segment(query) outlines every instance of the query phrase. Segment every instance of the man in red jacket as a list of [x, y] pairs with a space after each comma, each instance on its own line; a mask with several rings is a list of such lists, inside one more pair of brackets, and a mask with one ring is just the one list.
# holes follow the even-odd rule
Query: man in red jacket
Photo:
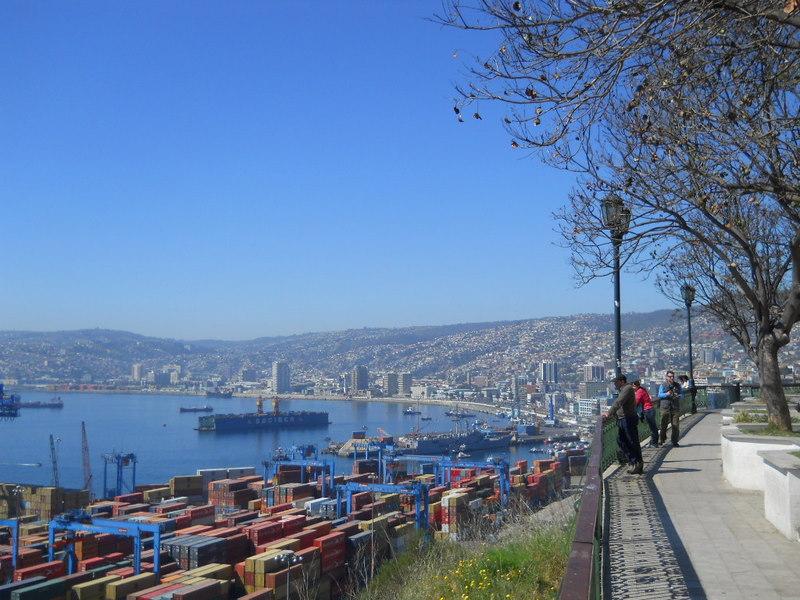
[[638, 411], [640, 411], [640, 420], [647, 421], [651, 434], [651, 447], [659, 447], [659, 441], [658, 428], [656, 423], [655, 408], [651, 397], [647, 390], [641, 386], [641, 380], [635, 380], [633, 386], [635, 391], [636, 405]]

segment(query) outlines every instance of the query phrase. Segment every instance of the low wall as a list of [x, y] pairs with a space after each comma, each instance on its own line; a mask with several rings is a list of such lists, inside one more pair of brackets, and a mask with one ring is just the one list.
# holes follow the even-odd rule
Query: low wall
[[756, 432], [764, 427], [756, 424], [724, 425], [721, 430], [721, 448], [723, 471], [723, 476], [734, 488], [764, 492], [765, 482], [763, 464], [763, 459], [759, 452], [782, 450], [800, 450], [800, 437], [796, 441], [776, 436], [765, 436], [745, 432], [750, 431]]
[[800, 458], [796, 457], [785, 451], [766, 451], [759, 453], [763, 460], [764, 484], [764, 505], [765, 517], [787, 538], [794, 541], [800, 540], [800, 535], [797, 530], [800, 526]]

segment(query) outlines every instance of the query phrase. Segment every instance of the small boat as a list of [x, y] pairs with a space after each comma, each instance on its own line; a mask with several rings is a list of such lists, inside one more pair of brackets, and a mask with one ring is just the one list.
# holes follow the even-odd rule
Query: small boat
[[422, 412], [409, 407], [402, 411], [402, 414], [408, 416], [418, 415]]
[[460, 459], [469, 458], [471, 457], [471, 455], [465, 452], [461, 451], [456, 454], [456, 458]]
[[200, 406], [180, 407], [179, 410], [180, 413], [188, 413], [209, 412], [213, 412], [213, 407], [207, 405], [203, 405], [205, 406]]
[[428, 421], [432, 420], [432, 417], [428, 416], [424, 416], [419, 418], [423, 421]]

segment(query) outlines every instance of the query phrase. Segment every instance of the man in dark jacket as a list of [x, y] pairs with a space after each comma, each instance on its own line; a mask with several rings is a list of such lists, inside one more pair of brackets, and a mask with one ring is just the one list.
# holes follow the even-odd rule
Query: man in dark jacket
[[664, 444], [666, 440], [666, 433], [667, 427], [671, 425], [671, 442], [673, 447], [679, 447], [679, 424], [681, 392], [681, 387], [679, 383], [675, 381], [675, 376], [673, 371], [667, 371], [665, 380], [659, 387], [658, 395], [661, 413], [660, 432], [659, 440], [660, 444]]
[[618, 391], [618, 397], [603, 417], [604, 421], [616, 417], [618, 428], [618, 440], [619, 448], [627, 458], [631, 466], [628, 472], [632, 474], [643, 474], [643, 462], [638, 433], [638, 416], [636, 410], [636, 401], [634, 387], [627, 383], [626, 375], [618, 375], [614, 380], [615, 387]]

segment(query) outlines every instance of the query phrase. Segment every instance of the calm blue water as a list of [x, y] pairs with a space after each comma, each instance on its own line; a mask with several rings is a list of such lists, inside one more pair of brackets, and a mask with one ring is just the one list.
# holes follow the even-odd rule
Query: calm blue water
[[[281, 410], [319, 410], [328, 412], [332, 423], [327, 429], [255, 431], [231, 434], [202, 433], [195, 431], [199, 414], [177, 412], [180, 406], [212, 405], [216, 412], [255, 412], [255, 398], [209, 399], [195, 396], [92, 394], [62, 394], [64, 409], [21, 409], [19, 419], [0, 422], [0, 482], [19, 482], [51, 485], [49, 433], [61, 439], [58, 449], [61, 486], [82, 487], [81, 420], [86, 422], [94, 479], [94, 492], [102, 493], [103, 469], [101, 454], [116, 451], [135, 453], [138, 457], [137, 483], [164, 483], [173, 475], [192, 474], [199, 468], [254, 466], [262, 473], [261, 461], [268, 458], [275, 447], [314, 442], [320, 448], [326, 446], [325, 437], [340, 441], [348, 439], [351, 433], [366, 426], [368, 435], [378, 435], [378, 426], [394, 436], [408, 432], [419, 423], [423, 431], [449, 431], [455, 425], [444, 413], [448, 406], [426, 406], [421, 409], [424, 414], [433, 417], [432, 421], [418, 421], [416, 417], [401, 415], [407, 405], [374, 401], [338, 401], [286, 400], [281, 402]], [[506, 456], [512, 460], [533, 458], [527, 447], [511, 448]], [[47, 401], [55, 396], [51, 393], [23, 392], [23, 401]], [[336, 458], [337, 473], [349, 473], [352, 465], [350, 459]], [[42, 463], [42, 467], [22, 467], [19, 463]], [[478, 460], [486, 456], [475, 453], [471, 459]], [[114, 474], [110, 472], [109, 486], [113, 486]], [[498, 421], [489, 421], [494, 425], [505, 424]]]

